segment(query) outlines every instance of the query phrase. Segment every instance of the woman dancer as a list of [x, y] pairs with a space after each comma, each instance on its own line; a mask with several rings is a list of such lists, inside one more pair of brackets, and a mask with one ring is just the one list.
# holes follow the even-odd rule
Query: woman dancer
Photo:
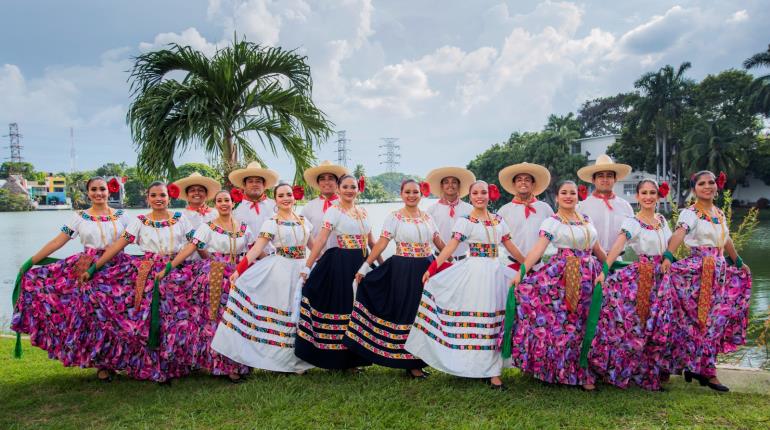
[[666, 196], [668, 184], [664, 183], [659, 187], [655, 180], [645, 179], [637, 184], [636, 198], [641, 208], [637, 214], [623, 222], [621, 231], [607, 257], [607, 261], [615, 261], [627, 245], [633, 249], [638, 260], [609, 276], [604, 285], [604, 301], [590, 355], [591, 365], [606, 381], [621, 388], [626, 388], [631, 383], [648, 390], [662, 390], [660, 383], [668, 378], [668, 365], [666, 353], [671, 321], [671, 290], [661, 284], [662, 276], [660, 268], [667, 245], [672, 233], [664, 216], [656, 212], [659, 198]]
[[[313, 366], [294, 355], [297, 315], [300, 309], [295, 299], [301, 291], [300, 273], [305, 266], [306, 248], [312, 242], [310, 234], [313, 226], [303, 217], [294, 212], [295, 197], [291, 185], [282, 182], [273, 189], [278, 212], [263, 224], [257, 240], [237, 266], [237, 271], [231, 275], [231, 294], [224, 314], [212, 342], [212, 348], [233, 360], [251, 367], [279, 372], [301, 373]], [[258, 260], [264, 249], [271, 242], [277, 253]]]
[[[421, 188], [429, 194], [427, 182], [422, 186], [412, 179], [407, 179], [401, 183], [401, 196], [405, 207], [388, 215], [379, 239], [356, 275], [357, 290], [354, 304], [344, 343], [349, 349], [366, 359], [382, 366], [405, 369], [407, 374], [414, 378], [424, 378], [425, 374], [421, 369], [426, 363], [404, 350], [404, 344], [416, 315], [423, 289], [422, 278], [432, 259], [432, 243], [440, 250], [445, 246], [432, 219], [418, 208], [421, 198]], [[385, 249], [391, 240], [395, 241], [396, 253], [373, 271], [372, 265]]]
[[[494, 388], [503, 389], [503, 384], [500, 378], [503, 362], [498, 345], [505, 314], [507, 284], [502, 273], [506, 267], [499, 259], [498, 247], [502, 244], [517, 260], [522, 261], [523, 257], [511, 240], [509, 228], [503, 219], [487, 210], [491, 192], [499, 197], [499, 190], [483, 181], [476, 181], [470, 185], [470, 200], [473, 208], [468, 216], [459, 218], [453, 228], [452, 238], [423, 276], [424, 289], [416, 318], [405, 345], [405, 349], [431, 366], [452, 375], [473, 378], [482, 378]], [[461, 242], [467, 242], [470, 250], [469, 257], [445, 270], [437, 273]]]
[[[595, 375], [587, 366], [587, 351], [582, 351], [588, 327], [589, 306], [601, 306], [601, 297], [593, 298], [595, 284], [603, 282], [602, 264], [606, 257], [597, 241], [596, 230], [587, 216], [577, 213], [575, 209], [578, 199], [578, 187], [573, 181], [564, 181], [557, 190], [558, 212], [542, 222], [539, 240], [527, 256], [521, 270], [514, 275], [513, 281], [518, 305], [516, 325], [512, 341], [512, 351], [513, 365], [545, 382], [582, 386], [584, 390], [591, 391], [595, 389]], [[522, 281], [522, 274], [539, 262], [549, 242], [559, 249], [552, 259]]]
[[[695, 205], [680, 211], [676, 229], [669, 243], [662, 269], [667, 274], [664, 278], [663, 285], [675, 292], [673, 323], [671, 335], [672, 353], [672, 373], [677, 374], [683, 371], [685, 379], [689, 382], [694, 378], [702, 385], [717, 391], [725, 392], [730, 390], [718, 380], [716, 373], [717, 354], [730, 352], [745, 343], [752, 278], [749, 269], [737, 253], [729, 233], [729, 228], [723, 212], [713, 204], [724, 181], [719, 186], [713, 172], [701, 171], [692, 176], [691, 183], [696, 199]], [[690, 256], [673, 264], [673, 253], [683, 243], [690, 248]], [[724, 256], [725, 251], [734, 262], [734, 266], [729, 265]]]
[[[366, 211], [356, 206], [355, 201], [361, 187], [352, 175], [344, 175], [338, 180], [340, 200], [338, 205], [330, 207], [324, 215], [322, 229], [314, 241], [313, 249], [300, 275], [305, 281], [302, 291], [301, 310], [295, 350], [296, 356], [317, 367], [328, 369], [352, 369], [358, 366], [369, 365], [368, 361], [349, 351], [343, 342], [353, 306], [354, 294], [352, 285], [356, 272], [365, 260], [373, 239]], [[326, 250], [313, 268], [315, 262], [331, 234], [335, 234], [337, 246]]]

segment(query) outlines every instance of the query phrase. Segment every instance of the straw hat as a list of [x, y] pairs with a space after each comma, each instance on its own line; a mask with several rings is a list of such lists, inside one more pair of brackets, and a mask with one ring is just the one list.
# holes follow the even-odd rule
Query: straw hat
[[328, 160], [325, 160], [316, 166], [306, 169], [303, 174], [306, 183], [313, 188], [320, 189], [317, 180], [320, 175], [327, 173], [335, 175], [338, 178], [346, 174], [350, 174], [347, 168], [339, 165], [333, 164]]
[[520, 174], [527, 174], [534, 178], [534, 182], [533, 195], [537, 196], [546, 190], [550, 184], [551, 178], [549, 170], [543, 166], [531, 163], [524, 162], [518, 164], [512, 165], [505, 168], [500, 171], [498, 176], [501, 186], [509, 193], [513, 195], [517, 193], [513, 183], [514, 178]]
[[470, 171], [464, 168], [458, 167], [442, 167], [430, 171], [426, 176], [426, 180], [430, 185], [431, 191], [434, 195], [441, 196], [441, 180], [447, 177], [455, 177], [460, 181], [459, 196], [461, 198], [469, 194], [470, 184], [476, 181], [475, 175]]
[[207, 191], [206, 201], [213, 199], [216, 193], [221, 190], [221, 186], [219, 182], [212, 178], [206, 177], [197, 172], [193, 172], [187, 177], [178, 180], [174, 182], [180, 189], [180, 194], [179, 198], [186, 201], [188, 200], [187, 195], [187, 188], [193, 185], [198, 185], [204, 187]]
[[602, 154], [597, 159], [594, 165], [590, 166], [586, 166], [578, 170], [577, 175], [582, 180], [589, 183], [593, 183], [593, 175], [598, 172], [607, 171], [615, 172], [616, 180], [620, 180], [627, 176], [632, 170], [631, 166], [624, 164], [615, 163], [608, 155]]
[[259, 162], [254, 161], [248, 164], [246, 168], [233, 170], [228, 176], [229, 181], [235, 186], [243, 189], [244, 181], [247, 177], [262, 177], [265, 182], [265, 188], [269, 189], [275, 186], [279, 179], [279, 174], [275, 171], [271, 169], [263, 168]]

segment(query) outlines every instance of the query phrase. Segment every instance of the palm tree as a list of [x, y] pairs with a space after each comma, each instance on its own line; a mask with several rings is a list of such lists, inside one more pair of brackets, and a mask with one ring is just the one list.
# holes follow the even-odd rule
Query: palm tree
[[[693, 84], [691, 80], [684, 77], [684, 72], [691, 67], [691, 62], [684, 62], [675, 70], [671, 65], [667, 65], [656, 72], [649, 72], [635, 82], [635, 87], [640, 89], [642, 93], [636, 104], [635, 109], [639, 110], [642, 128], [647, 130], [654, 129], [656, 144], [656, 178], [662, 177], [666, 181], [669, 177], [669, 168], [667, 164], [668, 144], [672, 135], [673, 126], [680, 121], [689, 102], [689, 91]], [[677, 200], [680, 194], [680, 168], [678, 168], [675, 175], [677, 184]], [[677, 148], [673, 144], [672, 153], [678, 153]]]
[[725, 171], [729, 177], [740, 177], [749, 162], [746, 152], [741, 150], [751, 138], [741, 134], [733, 133], [729, 124], [721, 124], [715, 121], [701, 121], [686, 135], [685, 140], [687, 145], [683, 152], [683, 159], [687, 160], [689, 170], [693, 172], [706, 169], [715, 172]]
[[[758, 77], [753, 81], [749, 88], [750, 105], [753, 112], [759, 114], [766, 116], [770, 116], [770, 74], [766, 74]], [[763, 67], [770, 68], [770, 45], [766, 51], [760, 52], [745, 60], [743, 64], [744, 68], [749, 69], [753, 69]]]
[[210, 58], [188, 46], [172, 44], [166, 49], [146, 53], [137, 57], [129, 78], [133, 100], [128, 110], [127, 121], [139, 152], [137, 166], [146, 173], [167, 176], [175, 172], [174, 157], [189, 149], [202, 147], [209, 157], [221, 161], [227, 172], [244, 161], [256, 160], [265, 164], [247, 138], [256, 135], [263, 146], [275, 155], [279, 144], [294, 160], [298, 178], [314, 159], [313, 147], [329, 136], [332, 125], [321, 110], [312, 102], [312, 80], [306, 57], [278, 47], [265, 47], [236, 38], [231, 46], [219, 50]]

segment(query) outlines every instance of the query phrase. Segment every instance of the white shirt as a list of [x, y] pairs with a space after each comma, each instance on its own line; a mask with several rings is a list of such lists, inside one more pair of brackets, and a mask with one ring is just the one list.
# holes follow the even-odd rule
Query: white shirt
[[301, 261], [310, 254], [306, 249], [307, 244], [314, 226], [304, 216], [300, 216], [302, 222], [281, 220], [275, 218], [271, 218], [262, 225], [262, 229], [259, 233], [259, 238], [267, 238], [277, 249], [277, 254], [288, 258], [292, 258], [302, 256]]
[[525, 216], [525, 204], [507, 203], [496, 213], [504, 219], [511, 230], [511, 237], [513, 242], [522, 254], [526, 256], [538, 241], [539, 237], [540, 226], [544, 220], [554, 214], [553, 210], [547, 203], [538, 200], [530, 205], [537, 211], [530, 214], [529, 218]]
[[188, 220], [194, 229], [196, 229], [201, 225], [209, 221], [211, 221], [217, 217], [217, 211], [212, 209], [209, 210], [205, 215], [201, 215], [198, 211], [186, 209], [181, 210], [183, 214]]
[[[324, 213], [323, 208], [325, 200], [320, 197], [318, 197], [307, 203], [302, 209], [301, 213], [312, 226], [311, 237], [316, 238], [320, 232], [323, 221]], [[322, 250], [321, 254], [330, 248], [338, 246], [334, 235], [330, 235], [325, 246]], [[333, 205], [337, 204], [340, 200], [334, 200], [332, 204]]]
[[136, 243], [143, 252], [151, 252], [156, 254], [169, 255], [173, 255], [179, 252], [182, 248], [188, 244], [188, 240], [192, 238], [193, 230], [188, 220], [182, 216], [181, 212], [175, 212], [170, 219], [159, 221], [152, 221], [144, 215], [139, 215], [131, 221], [125, 230], [123, 237], [130, 243]]
[[[428, 208], [426, 212], [432, 217], [438, 229], [440, 238], [447, 244], [450, 240], [453, 232], [453, 228], [458, 219], [469, 216], [473, 208], [470, 204], [460, 200], [455, 208], [454, 217], [450, 217], [450, 206], [437, 202]], [[464, 256], [468, 253], [468, 244], [461, 242], [452, 255], [453, 257]]]
[[380, 235], [395, 242], [396, 246], [396, 254], [407, 257], [424, 257], [429, 256], [433, 253], [432, 242], [434, 237], [439, 234], [436, 226], [429, 214], [425, 213], [419, 218], [410, 218], [404, 217], [400, 211], [394, 211], [387, 216], [384, 222], [382, 231]]
[[689, 247], [698, 247], [702, 246], [723, 248], [729, 236], [729, 231], [728, 227], [725, 223], [725, 218], [723, 212], [717, 208], [720, 216], [716, 223], [705, 217], [699, 216], [693, 206], [680, 211], [677, 223], [677, 228], [682, 227], [687, 231], [684, 240], [685, 245]]
[[204, 249], [218, 257], [220, 256], [225, 257], [233, 255], [237, 258], [249, 250], [247, 246], [255, 241], [253, 234], [245, 222], [240, 222], [236, 232], [229, 232], [216, 225], [212, 222], [207, 222], [197, 227], [191, 241], [199, 249]]
[[[233, 216], [239, 221], [245, 222], [248, 226], [250, 231], [255, 232], [261, 231], [262, 224], [267, 220], [271, 218], [275, 215], [275, 209], [276, 205], [274, 200], [267, 198], [257, 203], [259, 210], [258, 215], [256, 209], [252, 207], [252, 202], [244, 198], [233, 211]], [[272, 245], [268, 244], [263, 251], [267, 254], [271, 254], [274, 250]]]
[[635, 216], [633, 210], [630, 204], [625, 200], [617, 196], [609, 200], [609, 204], [614, 208], [610, 210], [602, 199], [590, 195], [583, 201], [578, 203], [577, 207], [577, 211], [588, 216], [592, 222], [597, 232], [600, 245], [605, 252], [609, 251], [621, 230], [622, 225], [626, 218]]
[[662, 255], [667, 249], [668, 242], [672, 235], [672, 233], [664, 216], [660, 214], [656, 214], [656, 218], [658, 222], [657, 228], [645, 223], [636, 217], [627, 218], [622, 225], [622, 232], [626, 235], [627, 245], [631, 247], [637, 255], [649, 255], [653, 256]]
[[[491, 245], [498, 250], [499, 256], [499, 245], [508, 240], [511, 240], [510, 230], [503, 218], [495, 214], [490, 214], [491, 221], [484, 221], [468, 216], [459, 218], [453, 227], [452, 238], [456, 239], [465, 244], [484, 244]], [[484, 247], [483, 251], [488, 252], [491, 247]], [[487, 256], [478, 258], [489, 258]], [[472, 248], [471, 257], [474, 251]]]
[[548, 238], [552, 245], [560, 249], [567, 249], [588, 250], [592, 249], [597, 240], [597, 232], [589, 217], [583, 214], [584, 223], [573, 221], [567, 223], [563, 221], [556, 215], [552, 215], [543, 221], [540, 228], [540, 235]]
[[365, 209], [358, 207], [358, 215], [352, 215], [346, 212], [343, 212], [339, 206], [331, 206], [324, 215], [322, 228], [329, 230], [335, 235], [338, 247], [347, 249], [356, 248], [362, 248], [371, 230], [371, 226], [368, 220], [368, 215]]
[[115, 210], [111, 216], [99, 216], [97, 217], [90, 215], [85, 211], [80, 211], [73, 215], [67, 224], [61, 227], [61, 231], [67, 235], [72, 239], [79, 237], [81, 243], [85, 248], [104, 249], [121, 237], [126, 227], [130, 222], [131, 218], [125, 215], [123, 210]]

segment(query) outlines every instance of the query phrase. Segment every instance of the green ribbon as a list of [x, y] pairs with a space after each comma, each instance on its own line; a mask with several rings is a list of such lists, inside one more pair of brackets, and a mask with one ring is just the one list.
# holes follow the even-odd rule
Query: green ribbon
[[595, 286], [593, 291], [589, 313], [586, 323], [586, 328], [581, 348], [580, 357], [580, 367], [584, 368], [588, 368], [588, 354], [590, 350], [592, 342], [595, 336], [603, 298], [601, 283], [597, 283]]
[[[633, 263], [631, 261], [615, 260], [609, 268], [609, 272], [614, 272], [618, 270], [622, 269]], [[605, 274], [605, 278], [607, 276], [606, 272]]]
[[[505, 314], [504, 333], [502, 349], [502, 357], [506, 359], [510, 358], [512, 354], [512, 332], [516, 316], [516, 312], [517, 306], [515, 294], [515, 285], [510, 285], [506, 302]], [[524, 264], [520, 264], [520, 281], [523, 281], [526, 273]]]
[[[30, 258], [22, 264], [16, 278], [12, 294], [12, 306], [15, 306], [19, 298], [21, 290], [21, 284], [24, 276], [34, 265], [47, 265], [59, 261], [59, 259], [50, 257], [46, 257], [36, 264], [32, 262], [32, 258]], [[21, 333], [16, 332], [16, 339], [13, 354], [14, 358], [20, 359], [22, 356]]]
[[158, 280], [155, 280], [153, 287], [150, 315], [150, 327], [148, 341], [148, 346], [152, 349], [157, 349], [160, 345], [160, 312], [159, 308], [160, 304], [160, 293]]

